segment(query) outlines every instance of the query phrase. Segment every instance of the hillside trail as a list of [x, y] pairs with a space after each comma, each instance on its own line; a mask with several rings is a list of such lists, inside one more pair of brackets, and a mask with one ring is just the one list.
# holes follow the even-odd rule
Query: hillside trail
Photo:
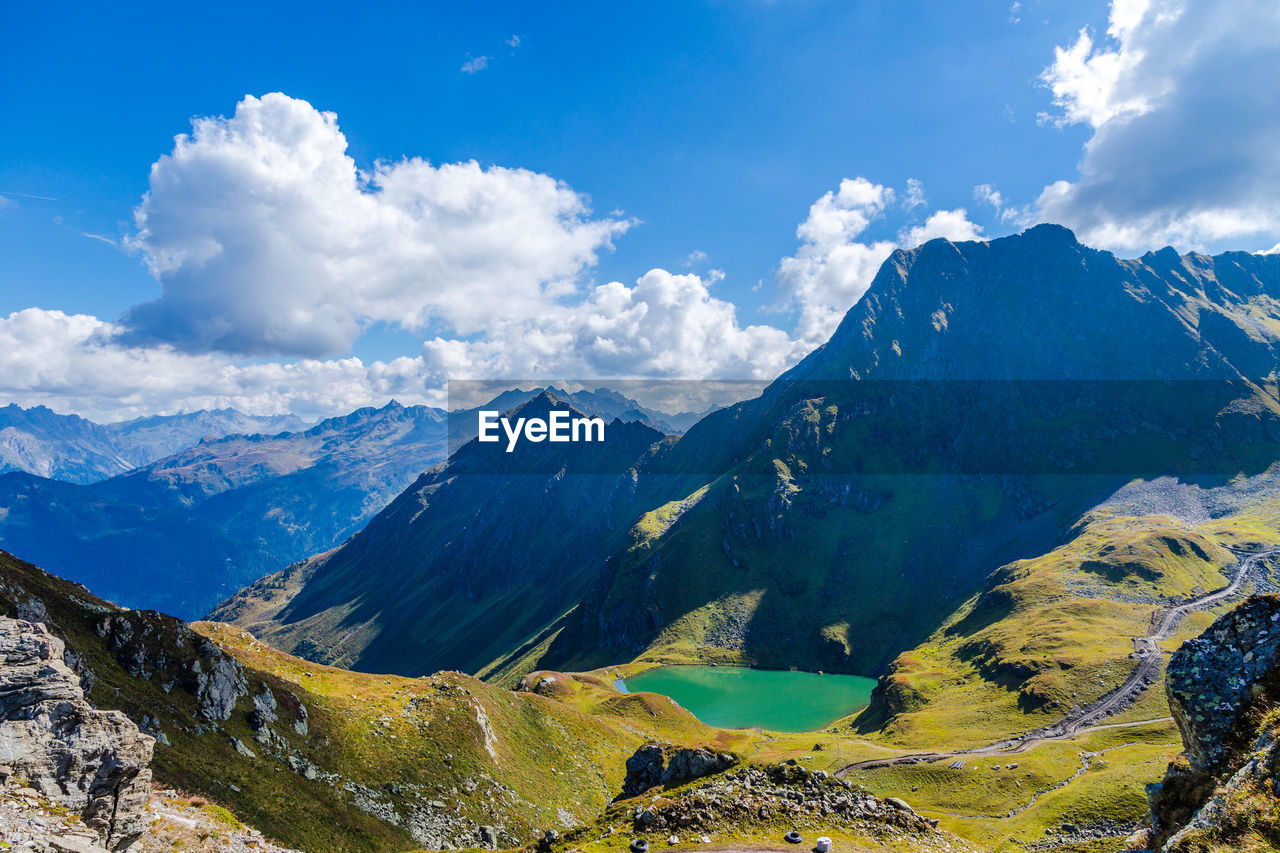
[[905, 754], [890, 758], [866, 760], [849, 764], [834, 772], [837, 777], [856, 770], [904, 764], [931, 763], [946, 759], [959, 760], [1023, 753], [1045, 742], [1062, 740], [1100, 729], [1142, 725], [1170, 719], [1166, 718], [1102, 725], [1092, 725], [1126, 707], [1158, 674], [1165, 653], [1158, 643], [1170, 638], [1183, 618], [1190, 612], [1209, 608], [1238, 594], [1248, 578], [1266, 558], [1280, 553], [1280, 547], [1252, 551], [1222, 545], [1238, 557], [1238, 569], [1229, 583], [1221, 589], [1154, 612], [1151, 619], [1152, 629], [1146, 636], [1132, 638], [1139, 666], [1120, 686], [1091, 704], [1073, 709], [1054, 723], [1020, 735], [975, 748], [954, 751]]

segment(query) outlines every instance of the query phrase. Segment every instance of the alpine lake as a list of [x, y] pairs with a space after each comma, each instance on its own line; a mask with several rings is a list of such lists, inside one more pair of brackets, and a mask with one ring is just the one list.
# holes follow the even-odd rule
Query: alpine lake
[[650, 692], [666, 695], [706, 724], [723, 728], [760, 728], [782, 732], [800, 732], [815, 731], [866, 706], [877, 680], [869, 677], [797, 671], [769, 670], [730, 666], [675, 665], [655, 668], [615, 682], [615, 687], [625, 692]]

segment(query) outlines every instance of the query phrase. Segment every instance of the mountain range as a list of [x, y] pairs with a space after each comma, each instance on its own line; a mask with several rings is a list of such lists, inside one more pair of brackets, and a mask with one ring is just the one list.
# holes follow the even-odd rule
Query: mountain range
[[[293, 418], [254, 418], [233, 410], [144, 419], [104, 426], [73, 416], [11, 406], [1, 411], [30, 440], [25, 464], [51, 476], [23, 472], [0, 473], [0, 546], [91, 587], [113, 600], [194, 619], [238, 589], [279, 568], [342, 544], [422, 473], [446, 457], [450, 430], [458, 441], [474, 435], [476, 411], [448, 413], [430, 406], [403, 406], [393, 400], [381, 409], [363, 408], [305, 429], [218, 435], [220, 431], [296, 422]], [[667, 416], [604, 388], [565, 395], [592, 414], [675, 429]], [[513, 400], [526, 401], [540, 392], [536, 389], [506, 393], [486, 406], [501, 407]], [[159, 459], [132, 466], [176, 445], [180, 448]], [[98, 476], [115, 467], [128, 469], [104, 479]]]
[[[1128, 260], [1083, 246], [1064, 227], [1038, 226], [1020, 235], [987, 242], [934, 241], [894, 253], [830, 340], [754, 399], [709, 414], [678, 438], [636, 431], [609, 445], [610, 458], [584, 456], [582, 448], [541, 446], [528, 469], [467, 444], [444, 466], [419, 480], [347, 543], [243, 591], [213, 612], [292, 652], [356, 669], [420, 674], [448, 666], [507, 680], [537, 666], [587, 669], [623, 659], [668, 662], [718, 661], [872, 674], [923, 640], [1000, 565], [1057, 547], [1080, 516], [1134, 476], [1257, 473], [1280, 456], [1277, 391], [1270, 380], [1280, 339], [1280, 258], [1242, 253], [1180, 256], [1171, 249]], [[545, 395], [523, 403], [534, 414], [557, 402]]]
[[304, 428], [305, 424], [294, 415], [252, 416], [231, 408], [166, 416], [153, 416], [109, 424], [101, 424], [73, 415], [60, 415], [43, 406], [26, 409], [13, 404], [0, 408], [0, 473], [20, 471], [51, 479], [80, 484], [96, 482], [148, 464], [206, 438], [218, 438], [233, 434], [276, 433]]
[[[514, 452], [469, 437], [472, 412], [367, 409], [300, 433], [211, 440], [124, 475], [86, 486], [9, 473], [0, 532], [29, 532], [25, 548], [66, 548], [77, 525], [100, 524], [103, 534], [62, 557], [98, 591], [125, 577], [161, 590], [216, 580], [225, 539], [256, 529], [258, 554], [316, 538], [354, 518], [346, 497], [382, 488], [382, 477], [426, 437], [457, 445], [343, 541], [244, 587], [200, 623], [119, 607], [0, 552], [0, 616], [49, 626], [93, 706], [122, 711], [157, 742], [152, 768], [158, 781], [223, 803], [276, 838], [312, 851], [529, 845], [548, 853], [624, 850], [631, 838], [689, 846], [705, 836], [733, 849], [776, 845], [784, 827], [823, 828], [845, 848], [1101, 850], [1169, 844], [1165, 849], [1268, 849], [1273, 843], [1278, 598], [1263, 594], [1223, 617], [1246, 594], [1280, 591], [1280, 409], [1275, 372], [1280, 326], [1280, 258], [1239, 253], [1122, 259], [1084, 247], [1066, 229], [1044, 226], [987, 244], [937, 241], [892, 256], [830, 341], [754, 398], [708, 414], [680, 436], [630, 405], [608, 421], [604, 442], [520, 444]], [[811, 733], [711, 728], [662, 695], [622, 691], [641, 670], [672, 663], [730, 664], [876, 675], [870, 704]], [[511, 417], [604, 414], [606, 404], [553, 388], [518, 391], [491, 404]], [[21, 650], [50, 649], [38, 630], [5, 624]], [[0, 785], [0, 826], [10, 794]]]
[[304, 430], [273, 435], [234, 435], [204, 441], [144, 467], [91, 484], [75, 485], [23, 473], [0, 474], [0, 546], [88, 585], [110, 599], [196, 619], [221, 598], [266, 573], [345, 540], [422, 471], [445, 456], [446, 416], [440, 409], [391, 403], [380, 409], [362, 409]]

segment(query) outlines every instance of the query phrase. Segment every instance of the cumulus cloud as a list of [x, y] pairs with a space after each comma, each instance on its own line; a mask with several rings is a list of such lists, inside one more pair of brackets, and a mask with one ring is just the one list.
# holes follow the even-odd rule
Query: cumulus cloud
[[0, 317], [0, 397], [27, 406], [45, 404], [61, 412], [73, 412], [104, 422], [157, 413], [171, 413], [230, 406], [256, 414], [294, 412], [308, 419], [346, 412], [361, 406], [380, 405], [394, 397], [407, 404], [422, 403], [443, 404], [443, 390], [426, 386], [423, 359], [406, 357], [366, 364], [357, 358], [236, 364], [221, 354], [187, 354], [168, 346], [131, 346], [120, 343], [118, 327], [94, 317], [33, 308]]
[[482, 55], [470, 58], [460, 68], [461, 72], [468, 74], [474, 74], [487, 68], [489, 63], [490, 58], [486, 55]]
[[[119, 322], [34, 308], [0, 319], [0, 395], [25, 405], [44, 403], [100, 419], [228, 406], [255, 413], [292, 411], [309, 418], [332, 415], [395, 397], [406, 403], [444, 404], [447, 380], [515, 377], [772, 379], [825, 340], [892, 250], [938, 237], [972, 239], [982, 234], [962, 208], [929, 213], [922, 183], [911, 178], [902, 194], [858, 176], [816, 199], [796, 233], [801, 245], [777, 270], [797, 319], [794, 329], [740, 322], [737, 307], [714, 292], [725, 273], [653, 269], [631, 283], [586, 284], [599, 254], [632, 224], [619, 214], [595, 217], [583, 196], [545, 174], [472, 162], [438, 165], [414, 158], [357, 169], [335, 116], [281, 94], [244, 98], [231, 118], [202, 118], [151, 168], [150, 189], [136, 211], [136, 228], [123, 245], [139, 254], [161, 287], [160, 299], [132, 308]], [[424, 332], [421, 351], [385, 362], [338, 357], [375, 321]], [[891, 210], [911, 221], [878, 240], [867, 232]], [[707, 253], [694, 250], [683, 262], [687, 268], [705, 264]]]
[[230, 406], [259, 415], [291, 411], [308, 418], [330, 416], [395, 398], [407, 404], [445, 405], [449, 379], [513, 377], [771, 379], [801, 358], [809, 348], [777, 327], [738, 324], [735, 305], [710, 293], [722, 273], [681, 275], [654, 268], [630, 287], [616, 281], [595, 287], [578, 303], [553, 306], [537, 317], [499, 322], [475, 339], [433, 337], [417, 355], [367, 363], [358, 358], [240, 363], [224, 353], [189, 353], [166, 344], [129, 344], [118, 325], [89, 316], [32, 308], [0, 318], [0, 397], [26, 406], [42, 404], [101, 420]]
[[[845, 314], [863, 295], [883, 262], [895, 248], [912, 247], [933, 238], [968, 240], [980, 238], [981, 229], [969, 221], [964, 208], [934, 211], [921, 225], [901, 228], [894, 239], [865, 240], [864, 234], [874, 221], [881, 219], [897, 195], [893, 189], [860, 177], [843, 180], [837, 190], [827, 192], [814, 203], [795, 234], [803, 242], [795, 255], [782, 259], [777, 275], [799, 313], [795, 335], [812, 347], [826, 341]], [[917, 179], [908, 180], [906, 197], [908, 210], [924, 204], [924, 187]]]
[[1001, 213], [1005, 203], [1003, 196], [992, 184], [984, 183], [974, 187], [974, 200], [987, 204], [993, 207], [997, 214]]
[[221, 351], [245, 355], [283, 354], [315, 357], [345, 353], [369, 323], [381, 320], [418, 331], [435, 322], [462, 336], [480, 332], [492, 322], [535, 314], [574, 290], [577, 279], [630, 223], [615, 217], [593, 218], [586, 199], [563, 183], [531, 171], [466, 162], [435, 166], [417, 157], [379, 165], [363, 173], [346, 153], [347, 142], [333, 113], [319, 112], [308, 103], [278, 93], [242, 99], [231, 118], [200, 118], [151, 169], [149, 191], [135, 213], [137, 230], [127, 244], [140, 253], [164, 291], [159, 300], [134, 308], [125, 319], [135, 342], [163, 342], [193, 352]]
[[891, 241], [860, 242], [859, 238], [873, 221], [883, 216], [885, 208], [894, 198], [894, 190], [860, 177], [843, 180], [836, 191], [829, 191], [812, 204], [807, 219], [797, 228], [796, 236], [803, 242], [797, 253], [780, 261], [778, 277], [799, 309], [797, 333], [801, 338], [816, 343], [829, 336], [845, 312], [862, 296], [879, 266], [897, 244]]
[[528, 376], [683, 378], [772, 378], [806, 354], [807, 347], [778, 328], [760, 325], [739, 326], [734, 305], [711, 295], [711, 286], [721, 275], [678, 274], [654, 268], [629, 287], [617, 281], [595, 287], [581, 304], [563, 306], [531, 320], [503, 324], [491, 330], [483, 339], [469, 342], [439, 338], [424, 343], [423, 354], [429, 383], [450, 379]]
[[1106, 37], [1098, 40], [1085, 29], [1070, 46], [1060, 48], [1042, 78], [1051, 91], [1056, 109], [1042, 118], [1052, 124], [1085, 124], [1093, 129], [1075, 179], [1049, 184], [1034, 203], [1019, 211], [1021, 221], [1056, 221], [1072, 227], [1085, 242], [1119, 251], [1134, 252], [1170, 244], [1180, 249], [1263, 248], [1280, 238], [1280, 87], [1275, 86], [1275, 69], [1280, 66], [1280, 6], [1270, 0], [1243, 0], [1229, 5], [1172, 0], [1113, 0]]
[[965, 207], [947, 210], [939, 210], [932, 214], [920, 225], [903, 229], [899, 235], [899, 243], [905, 247], [913, 247], [934, 239], [944, 239], [956, 242], [982, 239], [982, 228], [969, 220]]

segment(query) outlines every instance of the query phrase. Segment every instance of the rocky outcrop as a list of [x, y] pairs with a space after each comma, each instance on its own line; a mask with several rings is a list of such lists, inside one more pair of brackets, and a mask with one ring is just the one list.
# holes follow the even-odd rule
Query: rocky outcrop
[[918, 815], [908, 804], [897, 798], [882, 799], [843, 780], [793, 764], [743, 768], [703, 782], [672, 799], [661, 798], [650, 804], [637, 805], [632, 814], [633, 830], [643, 836], [649, 834], [665, 836], [669, 833], [718, 836], [724, 833], [742, 835], [757, 826], [813, 826], [815, 822], [835, 831], [874, 835], [880, 842], [908, 837], [930, 838], [932, 850], [952, 849], [954, 838], [937, 830], [938, 821]]
[[149, 611], [120, 611], [103, 617], [94, 629], [130, 675], [147, 679], [157, 678], [167, 690], [176, 686], [196, 697], [199, 706], [198, 713], [206, 721], [215, 722], [229, 719], [239, 698], [248, 694], [249, 687], [242, 665], [210, 640], [197, 634], [184, 624]]
[[704, 776], [724, 771], [737, 763], [738, 758], [731, 753], [714, 751], [704, 747], [696, 748], [680, 748], [664, 743], [649, 743], [639, 748], [626, 762], [626, 771], [621, 798], [635, 797], [656, 786], [672, 787]]
[[1167, 672], [1167, 687], [1171, 711], [1182, 735], [1188, 762], [1193, 771], [1206, 771], [1216, 768], [1232, 751], [1232, 735], [1242, 714], [1257, 697], [1260, 683], [1276, 669], [1280, 656], [1280, 596], [1256, 596], [1214, 622], [1202, 635], [1183, 644], [1171, 657]]
[[1150, 809], [1148, 825], [1130, 840], [1130, 849], [1166, 853], [1196, 850], [1230, 850], [1251, 848], [1252, 834], [1280, 838], [1271, 803], [1279, 793], [1273, 780], [1280, 769], [1279, 721], [1271, 711], [1280, 701], [1280, 596], [1255, 596], [1216, 620], [1202, 635], [1185, 643], [1170, 657], [1166, 684], [1171, 711], [1183, 737], [1184, 755], [1170, 764], [1162, 781], [1148, 786]]
[[64, 644], [42, 624], [0, 617], [0, 772], [19, 778], [53, 803], [79, 814], [85, 825], [98, 834], [100, 842], [112, 850], [124, 850], [143, 832], [151, 778], [148, 766], [155, 742], [119, 711], [96, 711], [84, 700], [78, 677], [64, 662]]

